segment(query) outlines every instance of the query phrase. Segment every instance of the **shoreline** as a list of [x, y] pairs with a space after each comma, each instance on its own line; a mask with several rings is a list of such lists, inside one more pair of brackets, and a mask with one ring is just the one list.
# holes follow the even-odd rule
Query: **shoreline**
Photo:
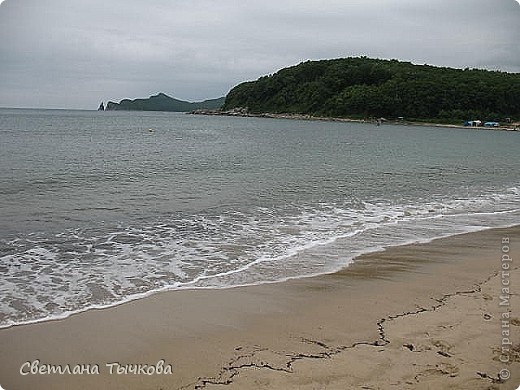
[[109, 310], [116, 307], [152, 297], [157, 294], [185, 291], [216, 291], [240, 288], [246, 288], [284, 283], [303, 279], [314, 278], [335, 274], [344, 270], [351, 266], [360, 258], [393, 249], [410, 245], [421, 245], [428, 244], [434, 241], [466, 234], [482, 232], [489, 230], [511, 228], [518, 225], [509, 225], [511, 226], [493, 227], [486, 227], [481, 229], [424, 239], [401, 243], [396, 243], [383, 248], [375, 247], [355, 256], [349, 261], [334, 271], [284, 278], [276, 280], [270, 280], [247, 284], [213, 287], [212, 286], [206, 287], [181, 287], [169, 286], [140, 293], [129, 296], [122, 300], [117, 302], [100, 305], [94, 305], [48, 317], [23, 321], [6, 325], [0, 325], [0, 331], [17, 327], [65, 320], [73, 316], [79, 315], [90, 311]]
[[[218, 290], [180, 290], [161, 293], [112, 308], [85, 312], [61, 320], [0, 329], [0, 347], [5, 352], [0, 359], [0, 383], [4, 388], [75, 389], [105, 388], [152, 389], [230, 388], [237, 389], [262, 388], [266, 389], [357, 388], [362, 385], [384, 388], [398, 380], [401, 388], [445, 388], [454, 384], [461, 388], [517, 388], [512, 385], [520, 381], [520, 359], [512, 361], [508, 367], [514, 376], [506, 382], [498, 382], [494, 349], [500, 344], [499, 300], [492, 288], [496, 287], [503, 237], [510, 239], [511, 257], [516, 260], [519, 254], [520, 226], [469, 233], [434, 240], [429, 243], [406, 245], [360, 256], [354, 264], [336, 273], [273, 284]], [[46, 364], [100, 364], [101, 375], [19, 375], [20, 365], [37, 359]], [[173, 366], [172, 375], [109, 375], [105, 363], [156, 363], [162, 359]], [[515, 347], [519, 345], [520, 307], [517, 294], [511, 297]], [[511, 286], [520, 284], [517, 265]], [[478, 354], [466, 349], [473, 345], [481, 350]], [[420, 329], [427, 329], [432, 337], [427, 336]], [[483, 347], [480, 338], [491, 344]], [[467, 347], [466, 335], [473, 340]], [[456, 323], [469, 321], [466, 327]]]
[[508, 126], [489, 127], [481, 126], [469, 126], [428, 122], [400, 120], [390, 120], [384, 119], [383, 121], [376, 119], [359, 119], [336, 117], [321, 117], [308, 114], [274, 113], [250, 113], [242, 109], [235, 109], [226, 111], [214, 110], [195, 110], [186, 114], [193, 115], [220, 116], [237, 117], [244, 117], [295, 120], [317, 121], [332, 122], [355, 123], [382, 125], [397, 125], [410, 126], [433, 127], [482, 130], [507, 131], [520, 131], [520, 127], [512, 125]]

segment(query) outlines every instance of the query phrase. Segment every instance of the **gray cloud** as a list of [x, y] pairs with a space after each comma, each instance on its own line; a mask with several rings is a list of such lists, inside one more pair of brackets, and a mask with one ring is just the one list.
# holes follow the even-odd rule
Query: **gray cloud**
[[520, 5], [514, 0], [325, 0], [289, 0], [283, 1], [261, 0], [155, 0], [147, 2], [140, 0], [85, 1], [75, 0], [5, 0], [0, 6], [0, 106], [39, 107], [95, 108], [100, 100], [142, 97], [161, 91], [183, 99], [194, 100], [222, 96], [236, 83], [261, 76], [304, 60], [362, 55], [383, 58], [394, 58], [420, 63], [459, 67], [482, 67], [520, 73], [520, 24]]

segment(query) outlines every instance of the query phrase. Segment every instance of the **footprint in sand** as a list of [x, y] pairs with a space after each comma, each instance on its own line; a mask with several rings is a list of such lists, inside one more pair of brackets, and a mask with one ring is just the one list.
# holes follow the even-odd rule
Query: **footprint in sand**
[[453, 346], [445, 341], [441, 340], [434, 340], [432, 344], [436, 347], [438, 348], [438, 353], [444, 356], [449, 357], [452, 355], [451, 352], [451, 348], [452, 350]]
[[428, 369], [422, 372], [421, 374], [425, 376], [434, 375], [447, 375], [451, 377], [455, 377], [458, 376], [459, 372], [459, 368], [454, 365], [447, 363], [442, 363], [435, 365], [435, 368]]

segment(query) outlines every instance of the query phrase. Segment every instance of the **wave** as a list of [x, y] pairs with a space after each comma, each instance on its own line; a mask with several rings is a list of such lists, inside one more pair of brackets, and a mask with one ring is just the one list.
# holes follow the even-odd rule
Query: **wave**
[[438, 238], [491, 228], [512, 226], [518, 223], [520, 212], [518, 186], [495, 192], [489, 191], [475, 197], [444, 200], [404, 202], [347, 200], [342, 203], [293, 204], [270, 208], [258, 207], [250, 210], [216, 209], [194, 215], [172, 215], [137, 225], [96, 226], [83, 229], [73, 229], [53, 234], [36, 232], [0, 244], [1, 292], [0, 328], [63, 318], [86, 310], [106, 308], [168, 290], [208, 288], [225, 288], [276, 282], [334, 272], [349, 265], [357, 256], [392, 246], [429, 241]]

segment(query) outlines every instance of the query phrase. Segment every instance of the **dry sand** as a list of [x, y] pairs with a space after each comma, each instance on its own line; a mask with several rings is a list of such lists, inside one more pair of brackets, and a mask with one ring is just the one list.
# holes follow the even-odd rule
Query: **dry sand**
[[[0, 330], [0, 384], [5, 390], [61, 389], [314, 389], [516, 389], [520, 383], [520, 305], [517, 286], [520, 286], [520, 227], [491, 230], [437, 240], [427, 244], [403, 246], [360, 257], [355, 264], [338, 273], [276, 284], [221, 290], [180, 291], [164, 293], [109, 309], [89, 311], [66, 319]], [[99, 375], [20, 374], [30, 372], [27, 364], [39, 360], [42, 365], [90, 365], [90, 372], [99, 367]], [[106, 363], [153, 365], [162, 359], [173, 367], [172, 375], [118, 374], [114, 365], [112, 375]], [[502, 261], [504, 247], [501, 241], [508, 237], [512, 263]], [[500, 298], [505, 283], [509, 283], [511, 296]], [[501, 272], [501, 267], [507, 263], [512, 268], [505, 277]], [[499, 377], [511, 372], [511, 378], [504, 381]]]

